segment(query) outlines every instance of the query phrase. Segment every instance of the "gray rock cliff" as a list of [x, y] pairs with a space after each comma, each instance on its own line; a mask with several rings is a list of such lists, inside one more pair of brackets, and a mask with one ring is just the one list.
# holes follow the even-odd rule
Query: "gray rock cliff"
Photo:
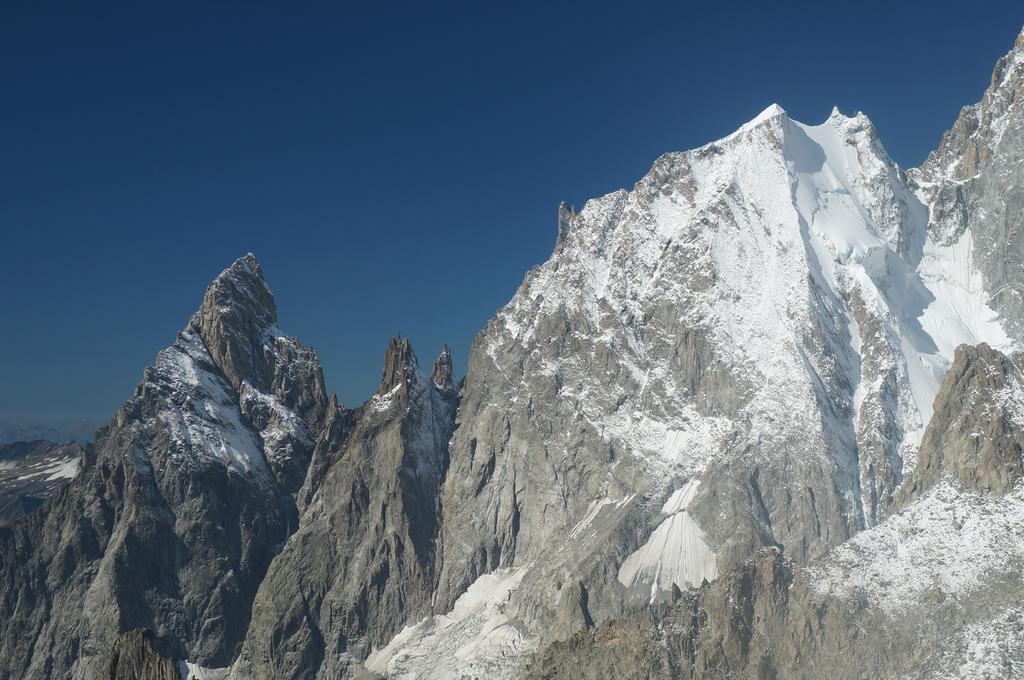
[[446, 347], [435, 365], [432, 381], [421, 372], [409, 341], [395, 336], [387, 347], [381, 384], [373, 397], [352, 414], [331, 413], [313, 459], [319, 467], [310, 469], [304, 510], [297, 530], [274, 561], [256, 597], [252, 620], [240, 660], [233, 670], [234, 677], [273, 678], [345, 678], [354, 661], [360, 661], [376, 646], [383, 646], [405, 623], [429, 613], [432, 602], [440, 484], [447, 466], [448, 444], [454, 425], [456, 405], [451, 376], [451, 357]]

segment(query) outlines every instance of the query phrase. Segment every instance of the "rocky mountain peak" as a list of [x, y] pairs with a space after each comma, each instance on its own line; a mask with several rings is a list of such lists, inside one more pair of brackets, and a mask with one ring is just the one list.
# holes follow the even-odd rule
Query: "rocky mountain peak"
[[994, 87], [999, 85], [1005, 81], [1007, 75], [1011, 73], [1013, 68], [1021, 63], [1024, 59], [1024, 29], [1022, 29], [1015, 41], [1013, 49], [998, 61], [993, 71], [991, 86]]
[[327, 403], [327, 397], [318, 356], [314, 350], [303, 347], [296, 339], [285, 336], [277, 326], [276, 300], [264, 279], [262, 269], [254, 255], [249, 252], [218, 275], [207, 288], [202, 304], [190, 321], [190, 331], [197, 333], [214, 363], [241, 398], [248, 417], [261, 429], [272, 420], [270, 404], [259, 405], [260, 394], [270, 395], [299, 416], [315, 434], [322, 423]]
[[439, 355], [434, 364], [431, 377], [433, 383], [438, 390], [445, 394], [452, 394], [455, 390], [455, 383], [452, 364], [452, 358], [450, 350], [447, 344], [445, 344], [440, 355]]
[[574, 206], [564, 201], [559, 204], [557, 216], [557, 227], [556, 250], [563, 245], [572, 225], [572, 223], [576, 216], [576, 211]]
[[396, 334], [390, 340], [386, 352], [381, 382], [376, 394], [382, 397], [399, 387], [404, 394], [408, 392], [411, 379], [418, 368], [418, 362], [408, 338], [402, 338]]
[[[930, 185], [946, 180], [964, 181], [975, 178], [993, 159], [1007, 131], [1019, 130], [1019, 122], [1015, 122], [1013, 112], [1019, 112], [1021, 95], [1024, 90], [1024, 30], [1017, 37], [1013, 49], [1001, 58], [994, 67], [990, 84], [977, 104], [963, 107], [955, 123], [943, 136], [939, 147], [930, 154], [920, 169], [920, 178], [930, 194], [941, 188]], [[957, 198], [952, 195], [933, 198], [941, 200], [937, 208], [948, 210], [947, 204]], [[964, 201], [961, 193], [959, 201]], [[961, 207], [956, 214], [963, 212]]]
[[276, 327], [277, 313], [275, 300], [264, 280], [262, 270], [254, 255], [250, 253], [237, 260], [213, 280], [207, 289], [201, 306], [192, 319], [192, 326], [197, 330], [215, 362], [236, 389], [245, 381], [264, 388], [270, 382], [270, 369], [267, 359], [259, 349], [264, 343], [264, 337]]

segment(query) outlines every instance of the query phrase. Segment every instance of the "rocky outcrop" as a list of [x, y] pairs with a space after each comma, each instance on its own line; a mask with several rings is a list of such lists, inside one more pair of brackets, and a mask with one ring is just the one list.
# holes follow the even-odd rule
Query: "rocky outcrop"
[[155, 638], [152, 631], [137, 629], [120, 636], [115, 643], [106, 666], [98, 677], [104, 680], [181, 680], [181, 675], [176, 664], [159, 653], [154, 645]]
[[[373, 398], [349, 416], [337, 409], [329, 418], [303, 493], [309, 496], [298, 528], [274, 562], [261, 587], [253, 609], [253, 618], [235, 675], [242, 678], [345, 678], [354, 662], [363, 659], [376, 646], [382, 646], [409, 621], [417, 619], [430, 611], [433, 589], [440, 484], [447, 465], [447, 445], [453, 429], [456, 404], [449, 380], [431, 381], [420, 370], [409, 341], [394, 337], [387, 347], [381, 384]], [[445, 351], [439, 365], [450, 364], [450, 354]]]
[[252, 253], [241, 258], [212, 282], [206, 292], [203, 303], [189, 324], [197, 331], [215, 363], [236, 391], [240, 392], [246, 383], [260, 392], [274, 395], [283, 405], [297, 414], [313, 428], [322, 421], [327, 400], [318, 359], [313, 351], [302, 347], [293, 339], [285, 337], [277, 327], [276, 302], [263, 280], [262, 270]]
[[300, 345], [295, 339], [285, 337], [277, 327], [277, 310], [273, 296], [263, 280], [262, 270], [251, 252], [240, 259], [211, 283], [206, 292], [203, 303], [190, 324], [198, 333], [211, 357], [238, 395], [241, 409], [248, 422], [262, 435], [266, 457], [281, 485], [291, 493], [295, 493], [303, 482], [317, 434], [322, 426], [326, 414], [327, 398], [320, 364], [315, 352]]
[[83, 455], [83, 448], [78, 443], [58, 444], [47, 441], [16, 442], [0, 446], [0, 527], [11, 525], [40, 506], [47, 498], [55, 493], [77, 475]]
[[[237, 654], [248, 625], [252, 599], [276, 550], [297, 520], [289, 485], [281, 483], [280, 443], [314, 440], [323, 385], [316, 356], [276, 330], [273, 299], [253, 258], [246, 256], [211, 283], [203, 306], [173, 345], [159, 354], [135, 392], [87, 450], [78, 476], [39, 511], [0, 536], [0, 575], [4, 594], [0, 604], [0, 677], [97, 677], [121, 633], [140, 627], [155, 631], [160, 646], [169, 653], [214, 667], [228, 664]], [[261, 430], [246, 415], [246, 402], [264, 404], [275, 414]]]
[[950, 480], [963, 489], [1000, 494], [1008, 493], [1022, 474], [1022, 446], [1024, 430], [1024, 390], [1021, 386], [1020, 371], [1009, 358], [985, 344], [975, 346], [961, 346], [936, 398], [934, 416], [925, 433], [917, 460], [916, 468], [900, 490], [898, 508], [945, 480]]
[[452, 358], [450, 350], [447, 344], [444, 345], [441, 353], [435, 361], [432, 371], [431, 380], [435, 387], [444, 394], [449, 395], [453, 395], [456, 391], [456, 385], [452, 363]]

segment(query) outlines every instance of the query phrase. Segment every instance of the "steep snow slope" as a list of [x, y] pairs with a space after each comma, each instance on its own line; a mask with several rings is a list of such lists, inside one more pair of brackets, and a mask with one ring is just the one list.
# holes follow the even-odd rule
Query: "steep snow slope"
[[671, 590], [673, 585], [681, 587], [696, 587], [706, 580], [713, 580], [718, 574], [716, 559], [705, 542], [703, 533], [686, 510], [699, 485], [699, 480], [693, 480], [674, 492], [661, 510], [669, 516], [656, 528], [642, 547], [627, 557], [619, 569], [618, 579], [624, 585], [650, 584], [653, 600], [657, 589]]

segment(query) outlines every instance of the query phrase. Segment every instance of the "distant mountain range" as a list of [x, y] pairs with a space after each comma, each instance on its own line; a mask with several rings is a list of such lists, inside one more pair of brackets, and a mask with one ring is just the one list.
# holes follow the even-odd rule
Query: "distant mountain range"
[[16, 418], [14, 419], [0, 419], [0, 445], [17, 442], [44, 440], [57, 443], [76, 442], [83, 445], [92, 441], [96, 431], [103, 422], [97, 419], [86, 419], [68, 420], [46, 423]]

